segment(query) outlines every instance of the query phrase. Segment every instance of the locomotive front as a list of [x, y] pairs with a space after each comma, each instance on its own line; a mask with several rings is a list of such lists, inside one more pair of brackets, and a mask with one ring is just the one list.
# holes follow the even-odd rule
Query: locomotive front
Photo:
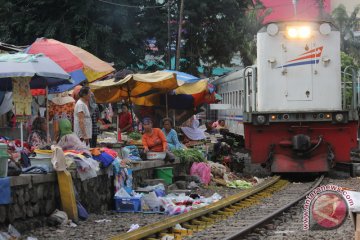
[[283, 22], [279, 23], [271, 23], [262, 28], [257, 35], [257, 67], [248, 67], [245, 71], [245, 86], [244, 119], [245, 141], [246, 146], [251, 152], [252, 162], [260, 163], [270, 168], [272, 172], [326, 172], [337, 162], [350, 162], [350, 149], [357, 147], [357, 122], [358, 118], [356, 98], [351, 98], [350, 104], [345, 100], [351, 95], [355, 95], [355, 82], [349, 92], [342, 84], [341, 77], [340, 44], [340, 33], [329, 22]]

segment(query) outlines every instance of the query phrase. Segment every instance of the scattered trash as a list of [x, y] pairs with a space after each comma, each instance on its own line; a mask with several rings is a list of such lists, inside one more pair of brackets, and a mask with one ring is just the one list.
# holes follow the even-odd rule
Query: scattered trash
[[18, 231], [13, 225], [9, 224], [8, 231], [9, 235], [16, 239], [20, 238], [21, 236], [21, 235]]
[[68, 219], [68, 217], [66, 213], [57, 209], [51, 214], [52, 215], [48, 218], [48, 222], [52, 225], [61, 225], [67, 223]]
[[162, 237], [161, 240], [174, 240], [175, 238], [174, 237], [169, 235], [166, 235]]
[[76, 224], [70, 220], [69, 220], [66, 226], [69, 227], [73, 228], [77, 227], [77, 224]]
[[111, 222], [112, 222], [112, 220], [104, 219], [100, 219], [102, 220], [95, 220], [96, 223]]
[[0, 240], [9, 240], [13, 237], [11, 236], [6, 232], [0, 232]]
[[139, 228], [140, 228], [139, 224], [133, 224], [129, 227], [131, 228], [126, 232], [130, 232]]
[[174, 228], [174, 229], [179, 230], [187, 230], [180, 225], [181, 224], [176, 224]]
[[120, 190], [116, 192], [115, 197], [124, 198], [129, 198], [131, 197], [124, 188], [120, 188], [122, 189], [118, 189]]
[[189, 189], [195, 189], [199, 188], [198, 184], [197, 184], [193, 181], [189, 183], [187, 187]]
[[27, 237], [26, 240], [38, 240], [38, 238], [34, 237]]

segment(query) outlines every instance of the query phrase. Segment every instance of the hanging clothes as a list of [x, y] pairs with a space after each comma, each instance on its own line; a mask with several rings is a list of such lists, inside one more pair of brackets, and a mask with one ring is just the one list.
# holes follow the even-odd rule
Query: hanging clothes
[[71, 126], [73, 126], [73, 118], [74, 114], [75, 100], [67, 94], [69, 93], [67, 92], [63, 92], [65, 93], [58, 94], [50, 101], [49, 108], [49, 114], [50, 120], [53, 120], [54, 139], [58, 139], [59, 137], [59, 121], [62, 119], [67, 119], [71, 122]]
[[15, 108], [16, 116], [20, 116], [24, 115], [29, 116], [31, 115], [31, 109], [32, 97], [30, 89], [30, 82], [31, 78], [27, 77], [14, 77], [13, 79], [12, 77], [13, 93], [13, 100]]

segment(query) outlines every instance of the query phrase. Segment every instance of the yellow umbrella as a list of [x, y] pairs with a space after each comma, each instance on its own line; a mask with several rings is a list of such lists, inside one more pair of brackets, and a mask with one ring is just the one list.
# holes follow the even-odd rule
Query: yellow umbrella
[[[185, 94], [189, 95], [196, 94], [206, 91], [208, 87], [208, 80], [206, 79], [202, 79], [197, 82], [193, 83], [186, 83], [182, 85], [174, 90], [175, 94]], [[140, 97], [132, 97], [131, 100], [134, 104], [142, 106], [150, 106], [148, 107], [155, 106], [159, 106], [160, 104], [160, 95], [159, 93], [155, 93], [146, 96]]]
[[179, 86], [174, 73], [168, 72], [157, 71], [157, 72], [145, 74], [132, 74], [127, 76], [119, 81], [113, 79], [91, 83], [90, 87], [93, 92], [98, 103], [108, 103], [121, 101], [122, 99], [131, 98], [132, 100], [135, 98], [139, 98], [138, 102], [139, 100], [144, 102], [147, 100], [143, 96], [150, 94], [152, 90], [163, 92], [166, 92], [174, 89]]
[[208, 83], [207, 79], [203, 79], [193, 83], [186, 83], [176, 89], [175, 88], [175, 93], [178, 94], [195, 94], [203, 92], [203, 91], [207, 90], [208, 84]]

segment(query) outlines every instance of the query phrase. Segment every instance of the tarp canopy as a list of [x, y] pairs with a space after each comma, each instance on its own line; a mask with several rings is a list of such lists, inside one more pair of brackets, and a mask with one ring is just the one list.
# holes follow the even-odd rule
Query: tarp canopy
[[174, 89], [179, 86], [175, 73], [170, 72], [157, 71], [153, 73], [141, 74], [132, 74], [128, 75], [124, 78], [118, 81], [114, 79], [110, 79], [108, 80], [95, 82], [89, 85], [93, 92], [98, 103], [109, 103], [118, 102], [124, 99], [132, 98], [139, 98], [138, 101], [146, 101], [146, 99], [140, 100], [144, 97], [155, 93], [166, 92]]

